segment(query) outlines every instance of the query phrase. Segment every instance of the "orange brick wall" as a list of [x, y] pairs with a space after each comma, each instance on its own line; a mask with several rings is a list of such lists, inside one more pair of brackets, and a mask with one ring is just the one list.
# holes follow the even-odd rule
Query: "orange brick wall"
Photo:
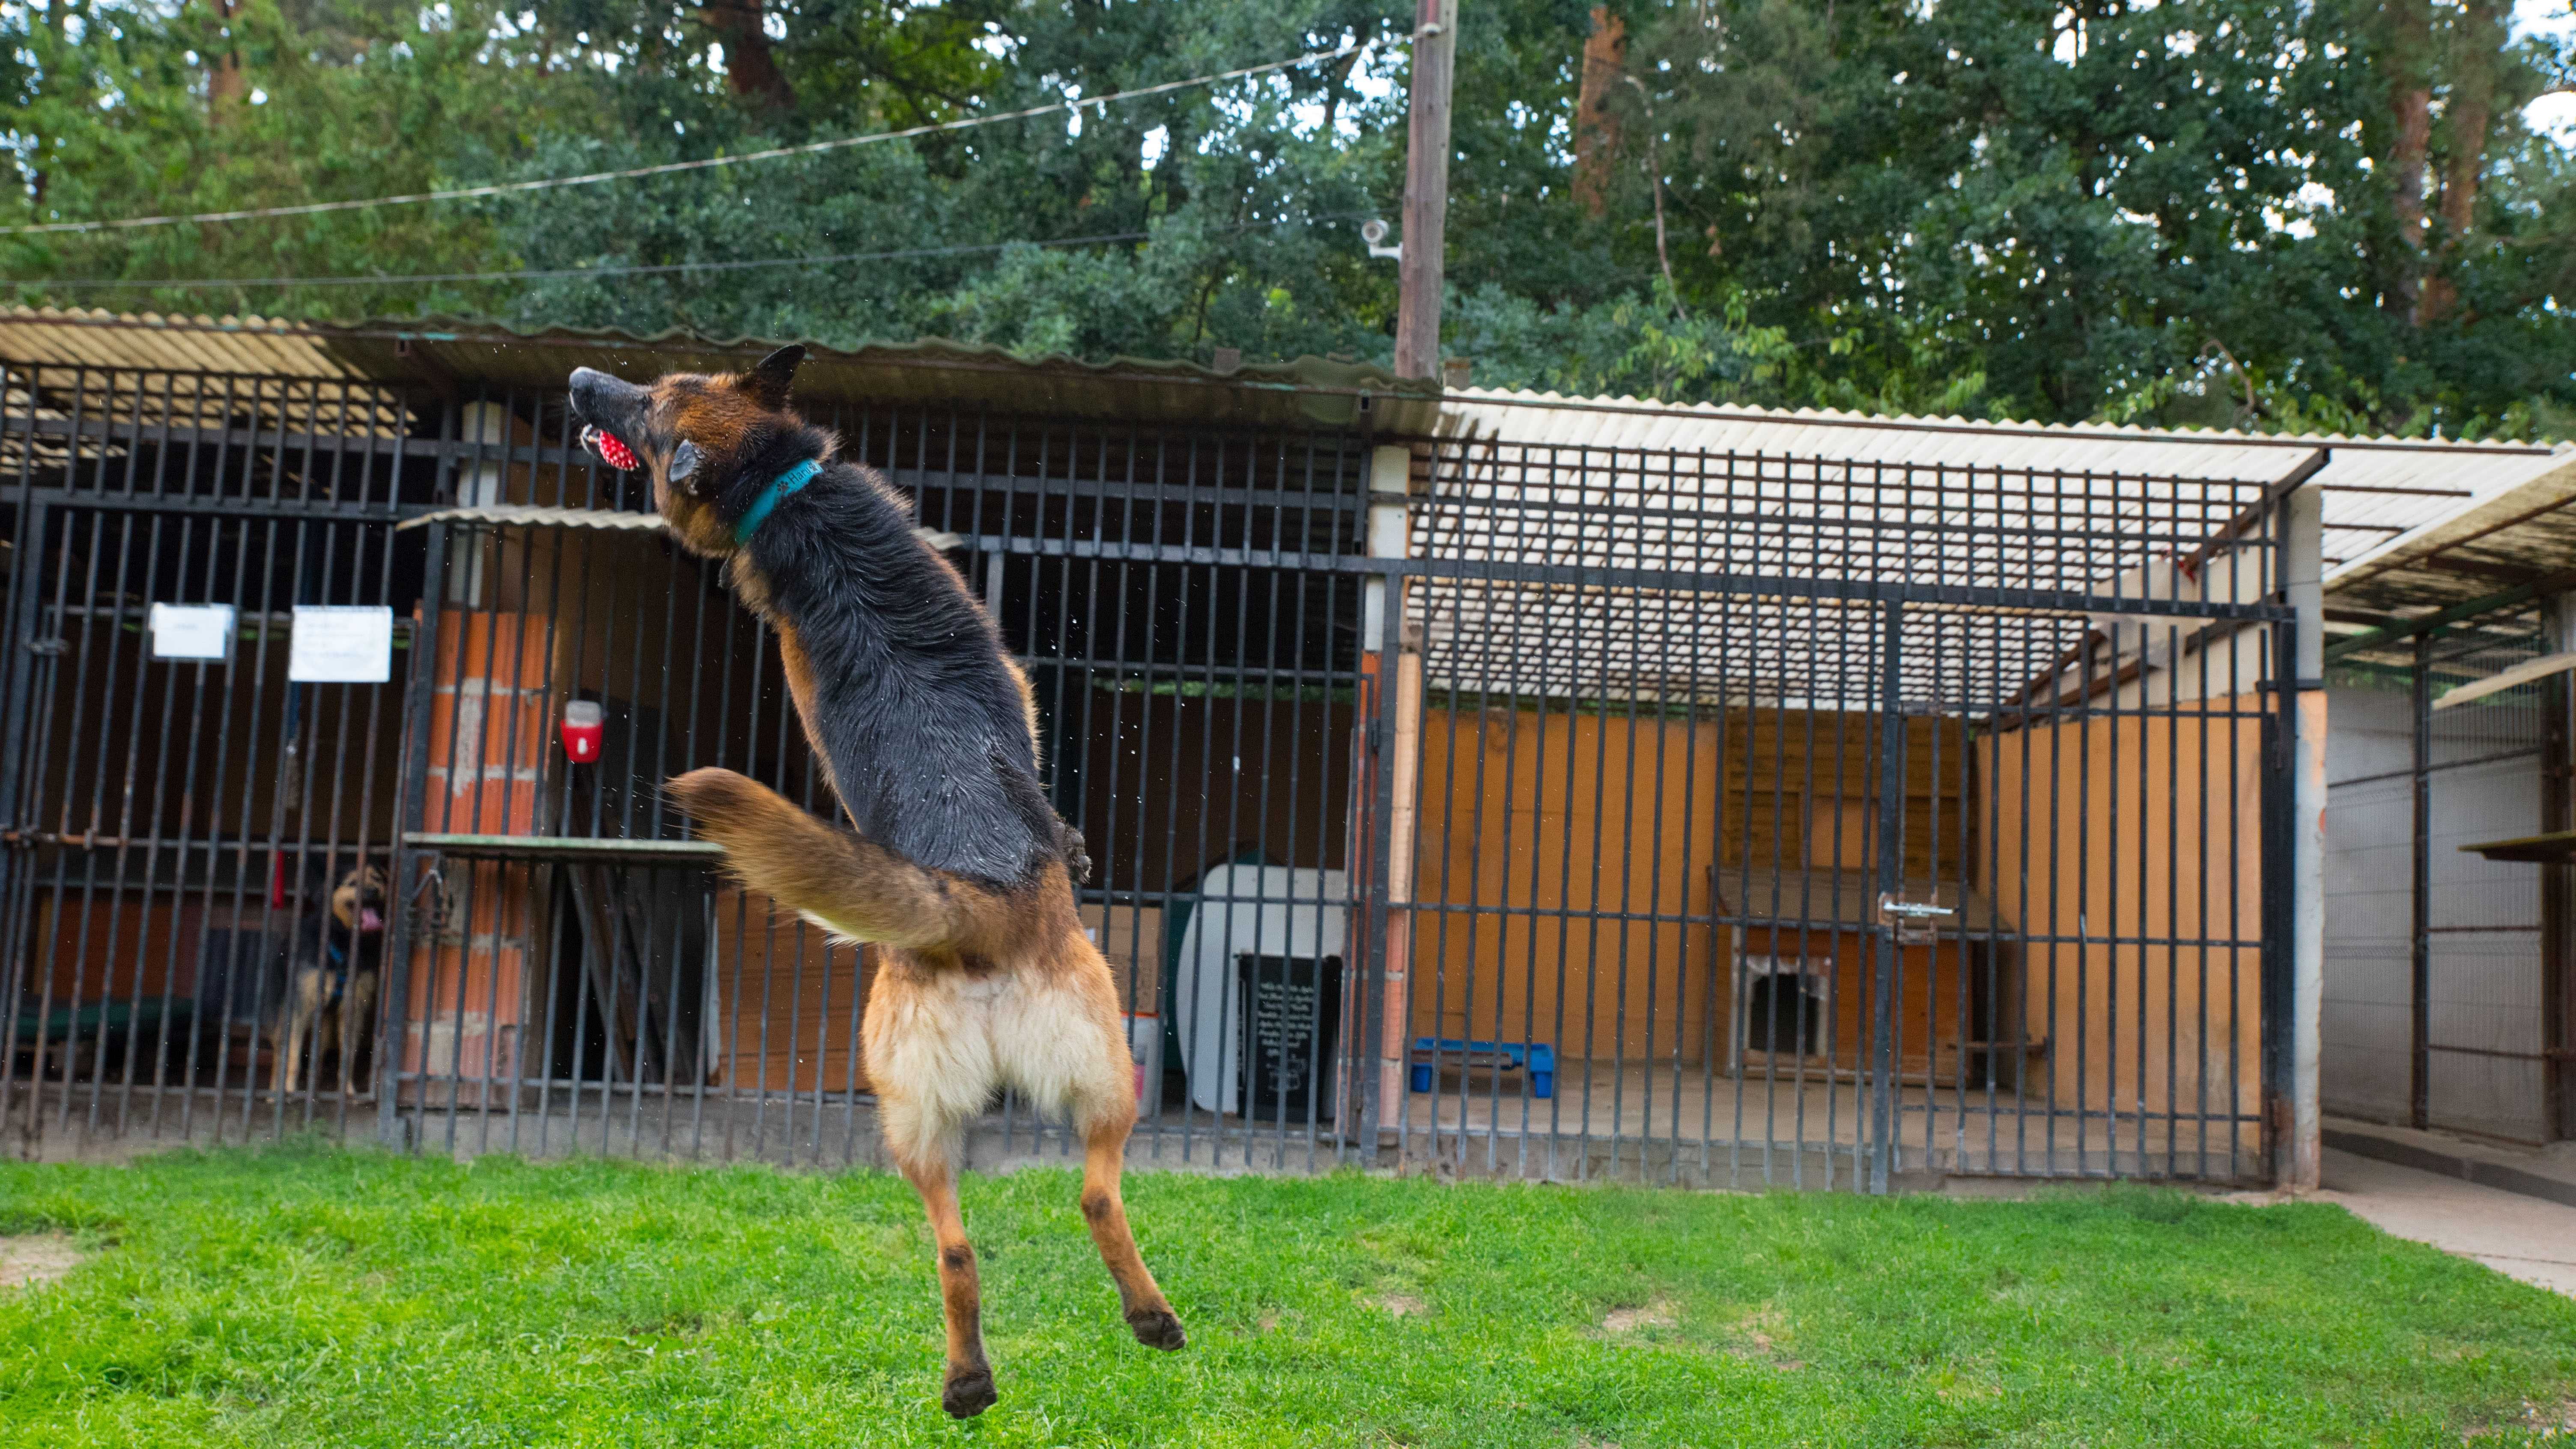
[[[531, 866], [449, 857], [443, 865], [445, 911], [413, 946], [408, 998], [403, 1004], [402, 1059], [405, 1072], [427, 1075], [408, 1084], [406, 1097], [438, 1104], [478, 1105], [507, 1099], [485, 1083], [517, 1078], [533, 1011], [530, 968], [536, 937]], [[449, 610], [439, 616], [430, 714], [427, 724], [428, 780], [424, 828], [438, 833], [535, 834], [541, 821], [553, 704], [548, 686], [551, 622], [543, 616]]]

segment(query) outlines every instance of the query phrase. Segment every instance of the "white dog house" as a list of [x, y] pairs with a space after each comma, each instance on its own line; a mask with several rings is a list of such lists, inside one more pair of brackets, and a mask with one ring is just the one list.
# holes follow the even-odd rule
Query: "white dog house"
[[[1312, 1102], [1317, 1120], [1332, 1121], [1335, 1103], [1312, 1098], [1318, 1089], [1330, 1097], [1342, 1004], [1348, 888], [1342, 871], [1236, 864], [1208, 871], [1178, 951], [1173, 1010], [1193, 1106], [1216, 1112], [1304, 1121]], [[1247, 1072], [1244, 1049], [1247, 1037], [1255, 1043]]]

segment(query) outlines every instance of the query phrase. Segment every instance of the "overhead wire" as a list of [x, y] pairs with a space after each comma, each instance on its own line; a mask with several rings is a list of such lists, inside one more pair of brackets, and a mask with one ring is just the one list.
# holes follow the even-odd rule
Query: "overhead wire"
[[[1018, 246], [1053, 248], [1150, 240], [1153, 234], [1143, 230], [1048, 239], [1017, 239], [999, 242], [738, 260], [389, 275], [346, 275], [252, 278], [115, 278], [38, 279], [16, 284], [34, 290], [121, 288], [142, 290], [322, 286], [353, 286], [536, 280], [710, 272], [725, 273], [769, 268], [912, 259], [997, 252]], [[1327, 213], [1215, 228], [1214, 235], [1272, 229], [1297, 223], [1348, 220], [1358, 213]]]
[[94, 232], [167, 225], [229, 222], [520, 194], [804, 156], [1063, 113], [1213, 85], [1342, 58], [1375, 44], [1375, 36], [1287, 59], [1121, 91], [1006, 112], [750, 152], [574, 175], [398, 195], [200, 213], [157, 215], [109, 220], [0, 226], [0, 236]]

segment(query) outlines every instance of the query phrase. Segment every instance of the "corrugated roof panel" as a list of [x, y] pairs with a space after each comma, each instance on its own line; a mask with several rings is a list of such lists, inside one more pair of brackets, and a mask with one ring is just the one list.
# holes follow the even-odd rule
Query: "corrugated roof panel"
[[2121, 478], [2269, 482], [2287, 477], [2320, 448], [2331, 454], [2316, 482], [2325, 488], [2328, 566], [2348, 566], [2404, 531], [2446, 515], [2464, 498], [2492, 497], [2576, 460], [2576, 445], [2244, 434], [2207, 430], [2155, 431], [2128, 426], [2049, 425], [1656, 403], [1629, 398], [1588, 400], [1524, 391], [1465, 389], [1444, 398], [1439, 431], [1444, 438], [1502, 440], [1572, 449], [1661, 451], [1807, 460], [1841, 473], [1873, 468], [1967, 474], [1986, 470]]
[[[2401, 616], [2424, 613], [2491, 598], [2499, 593], [2576, 570], [2576, 457], [2558, 457], [2553, 466], [2498, 490], [2480, 490], [2452, 500], [2441, 514], [2377, 544], [2327, 576], [2329, 602], [2342, 608]], [[2402, 661], [2408, 647], [2401, 645], [2388, 658]]]
[[[574, 366], [589, 365], [635, 378], [671, 370], [713, 371], [739, 368], [779, 342], [747, 338], [711, 339], [675, 330], [644, 337], [610, 329], [547, 328], [522, 332], [493, 324], [430, 318], [324, 325], [251, 318], [171, 317], [0, 307], [0, 360], [353, 378], [444, 387], [461, 378], [544, 391], [557, 390]], [[1098, 364], [1058, 355], [1031, 359], [994, 347], [926, 340], [847, 351], [814, 344], [799, 380], [801, 394], [822, 403], [857, 405], [947, 403], [1023, 414], [1113, 418], [1126, 422], [1217, 423], [1269, 428], [1353, 425], [1367, 396], [1379, 430], [1428, 431], [1437, 385], [1400, 381], [1374, 365], [1311, 357], [1220, 372], [1196, 363], [1118, 357]]]

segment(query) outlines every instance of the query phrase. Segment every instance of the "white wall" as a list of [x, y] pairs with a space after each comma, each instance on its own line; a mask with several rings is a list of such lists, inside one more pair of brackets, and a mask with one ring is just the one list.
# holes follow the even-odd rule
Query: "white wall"
[[[2400, 690], [2335, 689], [2330, 694], [2326, 887], [2327, 919], [2321, 1096], [2328, 1113], [2402, 1121], [2409, 1114], [2411, 787], [2405, 776], [2357, 784], [2341, 783], [2408, 769], [2411, 760], [2410, 699]], [[2540, 1040], [2539, 869], [2536, 865], [2489, 862], [2459, 849], [2465, 843], [2537, 833], [2540, 827], [2538, 760], [2529, 753], [2511, 760], [2436, 771], [2432, 777], [2432, 1006], [2429, 1036], [2437, 1044], [2536, 1053]], [[2433, 1124], [2528, 1140], [2544, 1136], [2540, 1063], [2437, 1052], [2430, 1058]], [[2487, 709], [2471, 706], [2435, 714], [2435, 764], [2510, 751], [2534, 742], [2537, 712], [2526, 702]]]

